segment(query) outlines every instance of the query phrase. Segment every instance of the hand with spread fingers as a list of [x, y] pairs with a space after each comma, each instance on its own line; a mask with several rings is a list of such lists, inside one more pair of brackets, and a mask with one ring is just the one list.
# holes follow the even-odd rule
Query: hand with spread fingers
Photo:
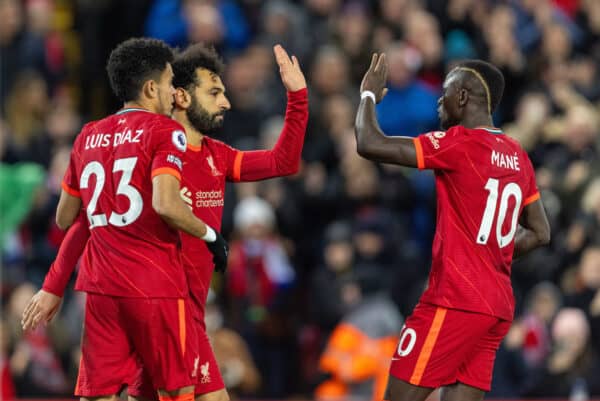
[[371, 63], [369, 68], [365, 74], [361, 83], [360, 89], [361, 93], [365, 91], [369, 91], [374, 93], [376, 98], [376, 103], [378, 103], [384, 98], [388, 91], [386, 87], [388, 66], [385, 54], [383, 53], [380, 54], [374, 53], [372, 57]]
[[295, 56], [290, 57], [284, 48], [280, 45], [275, 45], [273, 49], [280, 73], [282, 81], [287, 90], [291, 92], [297, 91], [306, 87], [306, 81], [297, 59]]
[[34, 330], [40, 323], [45, 324], [52, 320], [58, 311], [62, 300], [62, 298], [43, 290], [39, 290], [31, 299], [23, 312], [21, 323], [23, 331]]

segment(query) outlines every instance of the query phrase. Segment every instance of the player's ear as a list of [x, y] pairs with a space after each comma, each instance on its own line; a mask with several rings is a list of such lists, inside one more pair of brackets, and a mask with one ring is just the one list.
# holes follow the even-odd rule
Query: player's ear
[[146, 81], [145, 80], [142, 90], [144, 96], [151, 99], [157, 97], [158, 87], [158, 86], [157, 82], [151, 79]]
[[459, 105], [461, 108], [465, 107], [468, 102], [469, 98], [469, 93], [466, 89], [462, 88], [459, 90], [458, 97], [458, 101]]
[[183, 109], [187, 109], [191, 104], [191, 96], [185, 89], [181, 88], [176, 88], [175, 95], [175, 103], [176, 107]]

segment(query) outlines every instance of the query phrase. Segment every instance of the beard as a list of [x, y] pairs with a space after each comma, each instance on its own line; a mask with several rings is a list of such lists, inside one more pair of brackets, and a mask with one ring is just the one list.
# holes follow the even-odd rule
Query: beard
[[210, 135], [215, 133], [223, 124], [223, 119], [218, 119], [219, 116], [223, 116], [224, 112], [220, 112], [211, 114], [198, 103], [195, 97], [192, 97], [191, 105], [186, 111], [186, 115], [192, 126], [197, 130], [203, 134]]

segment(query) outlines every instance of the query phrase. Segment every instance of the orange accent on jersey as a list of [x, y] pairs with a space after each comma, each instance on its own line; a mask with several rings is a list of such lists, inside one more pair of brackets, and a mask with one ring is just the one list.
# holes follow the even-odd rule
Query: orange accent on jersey
[[69, 187], [64, 181], [63, 181], [61, 185], [63, 190], [70, 195], [76, 197], [81, 197], [80, 191], [78, 191]]
[[186, 393], [174, 396], [164, 395], [159, 394], [157, 398], [161, 401], [194, 401], [195, 396], [194, 392], [189, 392], [191, 393]]
[[436, 310], [431, 327], [428, 333], [424, 344], [419, 356], [414, 370], [409, 382], [414, 385], [419, 385], [426, 367], [430, 358], [446, 314], [447, 309], [438, 307]]
[[417, 166], [420, 170], [425, 168], [424, 163], [424, 157], [423, 153], [422, 146], [418, 137], [415, 137], [413, 140], [415, 146], [415, 150], [417, 159]]
[[532, 195], [525, 199], [524, 203], [523, 201], [523, 206], [526, 206], [540, 199], [540, 194], [541, 193], [537, 192], [533, 195]]
[[236, 155], [234, 162], [233, 169], [233, 180], [237, 182], [238, 181], [240, 181], [241, 177], [241, 165], [243, 157], [243, 152], [238, 152]]
[[181, 176], [180, 172], [175, 169], [167, 167], [162, 167], [156, 169], [152, 171], [151, 177], [153, 178], [156, 176], [164, 174], [168, 174], [173, 176], [179, 180], [180, 182], [181, 180]]
[[196, 146], [192, 145], [189, 143], [187, 145], [187, 149], [194, 152], [199, 152], [202, 148], [202, 142], [200, 145]]
[[186, 331], [185, 308], [185, 303], [184, 299], [178, 299], [179, 326], [179, 330], [180, 344], [182, 352], [182, 355], [185, 355], [186, 347]]
[[[82, 355], [80, 355], [79, 368], [79, 369], [75, 386], [75, 390], [74, 394], [76, 395], [80, 393], [80, 377], [81, 373], [80, 373], [83, 367], [83, 360]], [[84, 329], [85, 331], [85, 326]]]

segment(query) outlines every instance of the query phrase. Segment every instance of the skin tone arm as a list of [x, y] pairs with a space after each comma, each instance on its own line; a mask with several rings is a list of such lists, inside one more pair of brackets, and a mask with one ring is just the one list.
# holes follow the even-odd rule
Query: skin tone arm
[[174, 228], [183, 231], [188, 234], [202, 239], [207, 232], [207, 225], [201, 220], [197, 218], [180, 197], [180, 183], [178, 179], [171, 175], [167, 174], [161, 174], [153, 178], [153, 184], [152, 205], [157, 214], [168, 224]]
[[40, 323], [45, 324], [51, 321], [58, 311], [65, 289], [90, 236], [87, 217], [85, 217], [85, 213], [81, 213], [80, 216], [68, 230], [66, 235], [60, 246], [59, 251], [46, 276], [43, 287], [31, 298], [24, 310], [22, 316], [21, 324], [24, 331], [35, 329]]
[[[355, 130], [358, 154], [371, 161], [401, 165], [411, 167], [417, 167], [417, 160], [415, 146], [411, 137], [386, 137], [377, 123], [375, 104], [371, 98], [365, 97], [360, 102], [355, 121]], [[360, 91], [372, 91], [375, 95], [378, 104], [388, 92], [385, 86], [387, 79], [387, 63], [384, 54], [374, 54], [369, 68], [362, 79]]]
[[78, 197], [69, 194], [63, 190], [61, 190], [61, 194], [59, 200], [56, 213], [56, 224], [61, 230], [65, 230], [71, 226], [80, 212], [82, 205], [81, 199]]
[[538, 200], [524, 207], [519, 221], [520, 225], [515, 238], [515, 244], [513, 257], [517, 258], [538, 247], [548, 244], [550, 240], [550, 228], [544, 208], [541, 200]]

